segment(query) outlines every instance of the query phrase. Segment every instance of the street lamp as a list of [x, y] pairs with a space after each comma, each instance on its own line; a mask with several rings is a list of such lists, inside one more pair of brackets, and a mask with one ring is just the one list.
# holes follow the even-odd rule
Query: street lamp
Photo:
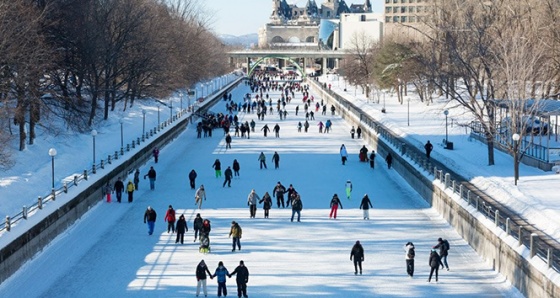
[[183, 109], [183, 93], [181, 90], [180, 95], [180, 111], [184, 110]]
[[445, 120], [446, 124], [445, 125], [446, 133], [445, 142], [447, 145], [448, 141], [448, 114], [449, 114], [448, 110], [444, 110]]
[[56, 149], [52, 148], [48, 151], [49, 156], [51, 156], [52, 162], [52, 188], [54, 191], [54, 157], [55, 157], [57, 153]]
[[93, 141], [93, 165], [95, 165], [96, 156], [95, 155], [96, 153], [95, 138], [97, 134], [97, 132], [95, 129], [91, 131], [91, 133]]
[[519, 146], [520, 134], [516, 133], [512, 135], [512, 138], [514, 142], [513, 154], [514, 162], [514, 184], [517, 185], [517, 182], [519, 178], [519, 160], [518, 156], [519, 152]]
[[158, 104], [157, 109], [158, 107], [158, 112], [157, 116], [158, 115], [157, 119], [158, 131], [160, 130], [160, 107]]
[[170, 110], [170, 122], [172, 121], [173, 115], [173, 110], [172, 101], [170, 101], [170, 108], [169, 106]]
[[146, 110], [144, 109], [142, 109], [143, 119], [143, 131], [142, 136], [146, 135], [145, 134], [145, 120]]
[[123, 148], [123, 120], [121, 117], [119, 120], [120, 125], [121, 139], [121, 151]]
[[410, 126], [410, 115], [409, 117], [410, 113], [410, 98], [407, 98], [407, 126]]

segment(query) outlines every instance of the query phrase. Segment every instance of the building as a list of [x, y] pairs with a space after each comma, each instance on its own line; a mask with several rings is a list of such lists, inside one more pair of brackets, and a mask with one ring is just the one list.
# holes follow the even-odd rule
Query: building
[[411, 39], [421, 39], [423, 35], [422, 32], [426, 29], [422, 22], [424, 17], [428, 14], [431, 8], [431, 0], [385, 0], [384, 9], [385, 36], [389, 35], [402, 38]]

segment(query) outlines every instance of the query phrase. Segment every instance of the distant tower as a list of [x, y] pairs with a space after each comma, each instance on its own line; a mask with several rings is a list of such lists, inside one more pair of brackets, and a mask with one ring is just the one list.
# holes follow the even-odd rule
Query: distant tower
[[331, 18], [336, 18], [339, 7], [339, 0], [328, 0], [322, 4], [322, 18], [333, 19]]
[[364, 12], [372, 12], [372, 6], [370, 0], [366, 0], [363, 8], [364, 10]]

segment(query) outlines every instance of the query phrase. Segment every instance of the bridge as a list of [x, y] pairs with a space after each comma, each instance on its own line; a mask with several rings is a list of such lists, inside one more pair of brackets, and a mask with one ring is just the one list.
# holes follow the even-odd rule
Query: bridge
[[[305, 71], [303, 70], [298, 62], [299, 59], [308, 60], [313, 60], [312, 66], [317, 59], [321, 59], [321, 69], [324, 70], [330, 65], [337, 67], [340, 60], [346, 58], [351, 54], [346, 51], [340, 50], [315, 50], [289, 49], [264, 49], [262, 50], [254, 50], [232, 51], [228, 53], [230, 60], [230, 64], [234, 65], [240, 63], [235, 63], [234, 59], [244, 59], [248, 67], [248, 75], [250, 76], [259, 63], [268, 58], [279, 59], [279, 67], [283, 67], [284, 60], [287, 60], [293, 63], [304, 77], [306, 76]], [[253, 66], [249, 67], [252, 60]], [[304, 65], [308, 65], [306, 62]]]

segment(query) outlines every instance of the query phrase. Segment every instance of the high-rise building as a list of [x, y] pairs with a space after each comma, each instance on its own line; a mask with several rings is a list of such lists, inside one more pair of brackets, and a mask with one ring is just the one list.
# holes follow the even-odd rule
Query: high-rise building
[[389, 35], [398, 36], [401, 38], [418, 39], [422, 39], [422, 31], [426, 29], [422, 22], [424, 17], [429, 13], [432, 0], [385, 0], [384, 9], [385, 36]]

